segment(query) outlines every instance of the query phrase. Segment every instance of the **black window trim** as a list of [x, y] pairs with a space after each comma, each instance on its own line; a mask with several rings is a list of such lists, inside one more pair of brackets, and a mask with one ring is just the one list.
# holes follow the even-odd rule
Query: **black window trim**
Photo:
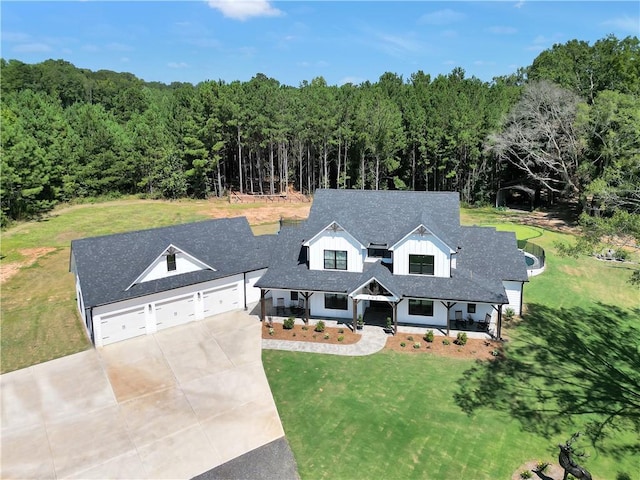
[[324, 293], [324, 308], [332, 310], [348, 310], [348, 297], [346, 294]]
[[[331, 250], [325, 249], [323, 259], [324, 270], [341, 270], [346, 271], [348, 268], [348, 252], [345, 250]], [[338, 253], [344, 253], [344, 268], [340, 268], [338, 265]], [[327, 258], [328, 253], [332, 254], [332, 258]], [[341, 264], [343, 259], [340, 259]]]
[[166, 259], [167, 270], [168, 272], [175, 271], [177, 270], [177, 266], [176, 255], [175, 253], [173, 254], [167, 254]]
[[[434, 317], [434, 301], [425, 299], [409, 299], [408, 310], [408, 314], [413, 316]], [[426, 313], [422, 312], [430, 303], [430, 314], [428, 309]], [[416, 308], [420, 309], [416, 312]], [[418, 303], [418, 305], [415, 304]]]
[[[409, 274], [435, 276], [435, 256], [433, 255], [413, 254], [409, 254]], [[420, 271], [412, 271], [412, 265], [418, 265]], [[421, 261], [418, 262], [412, 261], [412, 257], [421, 257]], [[430, 258], [431, 262], [427, 263]]]

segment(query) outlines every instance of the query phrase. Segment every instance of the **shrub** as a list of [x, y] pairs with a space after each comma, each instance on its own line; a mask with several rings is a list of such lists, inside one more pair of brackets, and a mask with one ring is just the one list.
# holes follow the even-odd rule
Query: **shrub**
[[456, 344], [462, 346], [466, 345], [468, 338], [466, 333], [464, 332], [458, 332], [457, 337], [455, 341]]
[[386, 320], [386, 327], [387, 329], [391, 329], [392, 327], [392, 321], [390, 317], [387, 317]]
[[309, 329], [308, 325], [304, 325], [300, 328], [305, 331]]
[[325, 333], [323, 338], [326, 340], [330, 338], [330, 335], [327, 333]]
[[416, 342], [413, 344], [413, 348], [415, 349], [419, 349], [421, 347], [421, 343], [420, 342]]
[[536, 464], [535, 470], [538, 472], [543, 473], [547, 470], [550, 464], [548, 462], [538, 461]]
[[500, 354], [500, 350], [498, 349], [494, 349], [493, 351], [492, 349], [491, 355], [495, 357], [498, 357]]
[[423, 338], [426, 342], [431, 343], [434, 341], [434, 334], [433, 330], [428, 330], [425, 334]]
[[405, 342], [401, 342], [400, 345], [400, 346], [404, 348], [406, 345], [406, 343]]
[[617, 250], [614, 255], [614, 258], [617, 260], [621, 261], [625, 261], [629, 256], [628, 252], [624, 250]]
[[506, 320], [509, 321], [513, 320], [515, 313], [514, 309], [510, 307], [506, 308], [504, 313], [505, 317]]
[[342, 328], [338, 329], [338, 333], [341, 334], [345, 333], [344, 332], [344, 330], [345, 329]]
[[443, 339], [442, 341], [443, 345], [450, 345], [450, 341], [447, 339]]
[[288, 330], [293, 329], [295, 321], [294, 317], [289, 317], [283, 321], [283, 328]]
[[532, 478], [532, 473], [530, 470], [526, 470], [520, 473], [520, 478], [523, 479], [528, 479]]
[[323, 332], [325, 329], [325, 325], [324, 321], [321, 320], [317, 322], [317, 323], [314, 330], [317, 332]]
[[340, 342], [342, 342], [344, 339], [344, 335], [339, 335], [341, 336], [338, 336], [337, 340]]
[[292, 335], [292, 337], [296, 337], [296, 332], [293, 332]]
[[412, 341], [414, 340], [413, 336], [408, 336], [407, 339], [408, 341]]
[[274, 335], [275, 333], [275, 332], [274, 328], [269, 328], [269, 335]]

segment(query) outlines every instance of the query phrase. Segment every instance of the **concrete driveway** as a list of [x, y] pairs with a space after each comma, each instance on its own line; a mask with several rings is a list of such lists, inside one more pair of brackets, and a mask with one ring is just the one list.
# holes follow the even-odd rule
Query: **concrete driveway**
[[261, 362], [260, 322], [243, 312], [233, 312], [158, 333], [87, 351], [3, 375], [0, 379], [2, 400], [1, 461], [0, 478], [112, 478], [190, 478], [281, 437], [284, 433]]

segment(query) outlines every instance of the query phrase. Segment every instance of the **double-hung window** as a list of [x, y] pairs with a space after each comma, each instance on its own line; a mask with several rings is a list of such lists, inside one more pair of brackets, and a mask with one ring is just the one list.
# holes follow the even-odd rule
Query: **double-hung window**
[[347, 251], [328, 250], [324, 250], [324, 269], [347, 270]]
[[430, 275], [434, 275], [434, 255], [415, 255], [409, 254], [409, 273], [412, 274]]
[[433, 317], [433, 309], [434, 303], [430, 300], [425, 300], [409, 299], [409, 315], [422, 316]]

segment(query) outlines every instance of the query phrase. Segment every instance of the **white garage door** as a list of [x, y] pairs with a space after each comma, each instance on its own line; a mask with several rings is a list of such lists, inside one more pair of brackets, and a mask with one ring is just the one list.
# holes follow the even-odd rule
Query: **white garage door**
[[156, 304], [156, 321], [158, 330], [184, 324], [194, 320], [195, 318], [195, 312], [193, 296], [189, 294], [189, 296], [180, 298], [170, 301]]
[[227, 287], [205, 291], [203, 295], [204, 305], [204, 313], [205, 317], [238, 309], [244, 306], [240, 302], [240, 293], [236, 284], [231, 287]]
[[110, 315], [105, 315], [101, 317], [101, 331], [102, 345], [105, 345], [141, 335], [146, 334], [146, 324], [144, 307], [138, 307], [134, 309]]

